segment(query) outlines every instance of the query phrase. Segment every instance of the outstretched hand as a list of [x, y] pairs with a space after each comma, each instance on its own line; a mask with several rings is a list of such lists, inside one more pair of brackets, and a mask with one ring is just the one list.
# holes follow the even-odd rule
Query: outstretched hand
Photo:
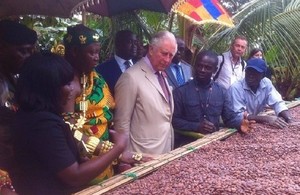
[[300, 125], [300, 121], [293, 121], [288, 123], [290, 127], [291, 126], [299, 126]]
[[283, 118], [275, 116], [268, 116], [268, 123], [272, 126], [279, 128], [284, 128], [288, 126], [289, 125]]
[[249, 121], [247, 117], [248, 115], [247, 111], [246, 110], [243, 114], [243, 119], [241, 123], [241, 127], [240, 128], [241, 132], [246, 133], [248, 133], [251, 129], [251, 124], [257, 123], [253, 120], [251, 120]]
[[142, 155], [142, 157], [138, 162], [137, 160], [133, 158], [133, 155], [137, 153], [135, 153], [126, 151], [124, 152], [123, 152], [121, 157], [119, 159], [119, 163], [117, 167], [117, 172], [120, 173], [121, 173], [131, 168], [137, 163], [143, 163], [154, 159], [153, 157], [147, 154], [143, 154], [139, 153], [138, 155]]
[[130, 152], [126, 151], [125, 153], [124, 151], [120, 159], [121, 162], [130, 164], [141, 163], [147, 162], [154, 159], [153, 158], [151, 155], [147, 154], [142, 154], [141, 153], [142, 157], [138, 162], [137, 160], [133, 158], [134, 152]]

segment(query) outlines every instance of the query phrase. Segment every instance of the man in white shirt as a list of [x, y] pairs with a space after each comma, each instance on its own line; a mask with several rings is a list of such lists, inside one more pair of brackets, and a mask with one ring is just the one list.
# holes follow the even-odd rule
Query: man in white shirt
[[245, 75], [245, 68], [246, 64], [242, 57], [245, 53], [248, 43], [246, 37], [242, 36], [236, 36], [231, 45], [230, 50], [224, 53], [220, 56], [218, 56], [219, 61], [217, 73], [214, 76], [214, 80], [225, 87], [227, 89], [236, 81], [243, 79]]

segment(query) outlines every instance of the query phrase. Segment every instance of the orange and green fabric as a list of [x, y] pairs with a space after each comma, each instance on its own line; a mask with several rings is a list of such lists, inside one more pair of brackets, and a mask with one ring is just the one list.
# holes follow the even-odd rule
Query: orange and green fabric
[[[109, 127], [111, 122], [113, 118], [113, 114], [112, 111], [115, 106], [115, 102], [105, 81], [102, 76], [101, 76], [93, 70], [87, 77], [86, 98], [88, 104], [88, 108], [86, 113], [86, 117], [87, 121], [84, 126], [82, 131], [88, 135], [91, 133], [95, 136], [104, 141], [109, 140]], [[98, 183], [104, 180], [113, 176], [113, 168], [111, 164], [106, 170], [93, 181], [93, 183]], [[75, 111], [80, 113], [79, 103], [82, 99], [82, 93], [76, 100]]]
[[217, 23], [231, 27], [234, 26], [234, 25], [231, 18], [227, 13], [218, 0], [185, 0], [187, 1], [183, 3], [178, 6], [178, 8], [173, 12], [177, 13], [185, 18], [186, 18], [197, 24], [202, 24], [211, 22], [212, 23]]

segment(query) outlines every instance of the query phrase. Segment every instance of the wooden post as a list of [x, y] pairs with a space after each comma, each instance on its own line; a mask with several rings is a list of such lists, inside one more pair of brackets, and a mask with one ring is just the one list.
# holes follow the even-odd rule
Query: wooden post
[[82, 12], [82, 24], [86, 26], [87, 21], [86, 18], [86, 12], [84, 9]]

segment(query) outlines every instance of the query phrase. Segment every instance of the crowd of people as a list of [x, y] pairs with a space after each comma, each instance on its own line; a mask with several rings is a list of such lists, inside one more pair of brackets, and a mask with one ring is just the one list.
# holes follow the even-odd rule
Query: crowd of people
[[[246, 125], [253, 121], [270, 124], [278, 128], [283, 128], [293, 121], [282, 98], [266, 75], [268, 69], [261, 50], [253, 51], [247, 61], [243, 60], [248, 44], [246, 37], [238, 36], [233, 39], [229, 50], [218, 56], [214, 51], [206, 50], [198, 52], [192, 65], [184, 61], [185, 43], [181, 38], [168, 31], [160, 31], [152, 36], [146, 53], [141, 57], [137, 57], [139, 45], [137, 36], [129, 30], [121, 30], [115, 36], [115, 52], [111, 59], [99, 64], [100, 37], [97, 32], [81, 24], [69, 27], [64, 37], [65, 57], [48, 52], [34, 52], [37, 39], [36, 32], [17, 22], [2, 20], [0, 24], [0, 148], [0, 165], [1, 173], [0, 194], [70, 194], [109, 178], [130, 168], [136, 164], [146, 162], [193, 140], [177, 132], [190, 131], [205, 134], [216, 132], [222, 127], [236, 128], [244, 134], [251, 128]], [[266, 106], [274, 108], [276, 116], [259, 116]]]

